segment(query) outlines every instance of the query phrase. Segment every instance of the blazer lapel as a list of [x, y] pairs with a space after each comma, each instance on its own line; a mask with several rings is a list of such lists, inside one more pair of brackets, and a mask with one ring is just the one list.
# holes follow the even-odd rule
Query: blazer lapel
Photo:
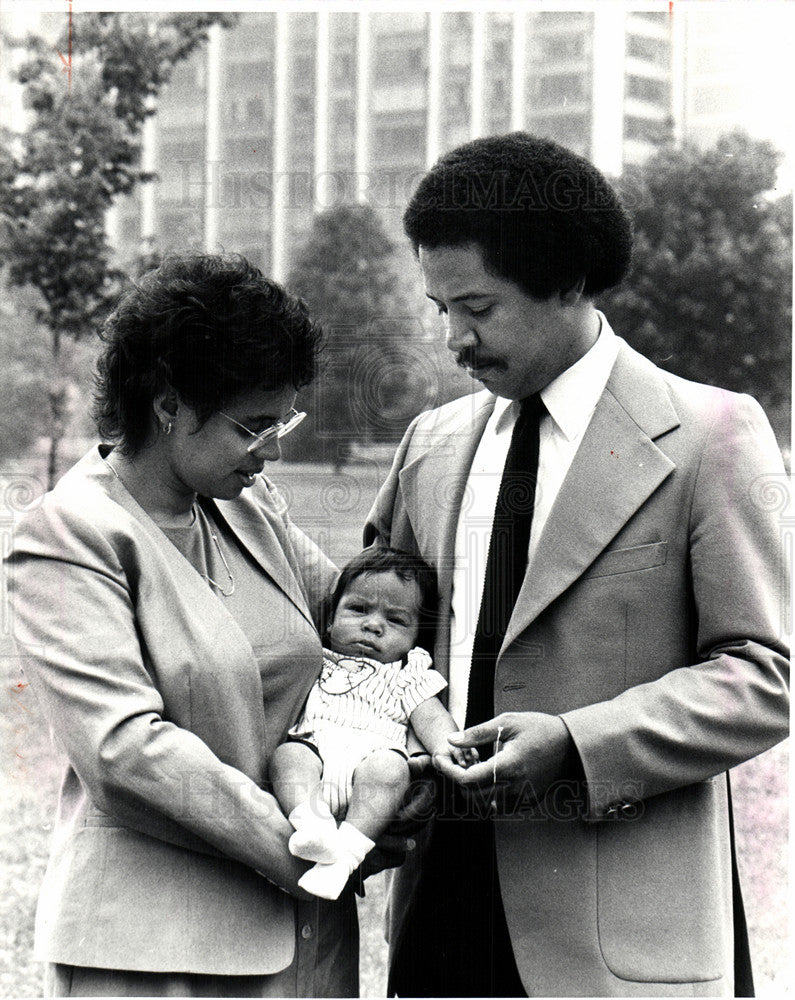
[[629, 519], [676, 467], [652, 440], [680, 424], [658, 369], [622, 342], [617, 361], [552, 509], [527, 572], [503, 644], [503, 650], [585, 571]]
[[458, 521], [470, 468], [481, 437], [494, 407], [495, 397], [487, 393], [480, 393], [476, 396], [465, 397], [466, 402], [447, 428], [428, 428], [429, 449], [399, 472], [404, 497], [411, 498], [411, 506], [407, 512], [420, 551], [436, 565], [441, 608], [450, 606], [455, 543]]
[[310, 623], [315, 627], [307, 601], [285, 553], [285, 547], [280, 539], [278, 529], [279, 523], [277, 515], [260, 504], [252, 504], [247, 496], [234, 501], [215, 500], [209, 502], [228, 524], [239, 541], [248, 551], [253, 558]]
[[[164, 612], [171, 614], [173, 628], [178, 628], [177, 620], [185, 608], [190, 608], [193, 618], [212, 632], [212, 622], [228, 630], [231, 624], [241, 643], [241, 649], [249, 652], [251, 664], [256, 669], [256, 661], [248, 641], [222, 601], [217, 598], [201, 576], [135, 499], [103, 459], [99, 449], [94, 449], [80, 462], [80, 471], [96, 484], [101, 492], [134, 517], [159, 553], [163, 562], [150, 565], [150, 571], [159, 575], [164, 594], [177, 592], [181, 598], [172, 606], [164, 604]], [[185, 634], [195, 640], [199, 632], [195, 628], [185, 628]]]
[[[247, 497], [233, 501], [201, 500], [209, 508], [214, 516], [221, 516], [255, 560], [314, 627], [310, 609], [287, 559], [274, 524], [278, 519], [276, 514], [266, 509], [263, 504], [254, 504]], [[85, 460], [92, 475], [98, 479], [103, 490], [116, 502], [134, 516], [160, 549], [170, 565], [172, 573], [178, 574], [183, 581], [183, 586], [190, 586], [194, 593], [193, 600], [200, 601], [206, 612], [230, 618], [229, 613], [211, 592], [200, 576], [134, 498], [96, 451]]]

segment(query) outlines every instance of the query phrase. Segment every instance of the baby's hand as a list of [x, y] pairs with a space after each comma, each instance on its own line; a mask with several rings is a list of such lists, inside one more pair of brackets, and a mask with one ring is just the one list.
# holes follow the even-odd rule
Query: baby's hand
[[[479, 762], [479, 755], [476, 747], [458, 747], [450, 745], [447, 750], [447, 754], [440, 754], [435, 756], [449, 756], [452, 761], [461, 768], [465, 769]], [[434, 764], [438, 767], [434, 757]]]

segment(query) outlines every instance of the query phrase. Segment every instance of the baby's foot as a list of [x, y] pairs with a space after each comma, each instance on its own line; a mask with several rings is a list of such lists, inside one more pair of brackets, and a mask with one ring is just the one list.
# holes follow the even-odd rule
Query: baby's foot
[[374, 845], [373, 841], [367, 837], [351, 824], [344, 821], [338, 831], [338, 859], [332, 863], [318, 863], [298, 880], [298, 885], [306, 891], [319, 897], [332, 900], [338, 898], [353, 871], [357, 868]]
[[317, 863], [298, 880], [298, 885], [306, 891], [314, 895], [325, 899], [336, 900], [345, 886], [353, 870], [347, 860], [340, 860], [333, 863]]
[[329, 864], [336, 861], [339, 855], [338, 842], [338, 830], [336, 822], [327, 804], [321, 799], [317, 798], [300, 803], [290, 814], [289, 819], [295, 830], [288, 842], [288, 849], [292, 855], [307, 860]]

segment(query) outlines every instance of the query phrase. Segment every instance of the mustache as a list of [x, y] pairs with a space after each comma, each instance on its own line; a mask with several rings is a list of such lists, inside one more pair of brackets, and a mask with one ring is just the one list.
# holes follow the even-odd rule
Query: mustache
[[478, 354], [476, 348], [465, 348], [456, 354], [456, 364], [460, 367], [473, 369], [478, 367]]

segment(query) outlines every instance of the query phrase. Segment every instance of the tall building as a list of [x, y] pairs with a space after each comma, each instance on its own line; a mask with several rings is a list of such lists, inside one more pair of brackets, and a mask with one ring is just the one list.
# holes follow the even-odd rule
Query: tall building
[[530, 10], [475, 12], [434, 11], [274, 12], [242, 13], [234, 29], [213, 29], [208, 45], [177, 70], [146, 132], [145, 162], [160, 178], [118, 207], [114, 233], [122, 260], [131, 258], [150, 239], [161, 249], [188, 246], [242, 251], [278, 278], [288, 273], [292, 250], [305, 235], [314, 211], [339, 203], [367, 199], [381, 212], [390, 230], [397, 235], [401, 211], [415, 181], [443, 150], [480, 135], [522, 128], [553, 138], [587, 156], [608, 174], [618, 175], [626, 165], [643, 162], [663, 139], [686, 132], [685, 110], [694, 100], [685, 85], [684, 34], [667, 10], [628, 11], [623, 4], [602, 4], [585, 11]]
[[795, 8], [791, 3], [733, 4], [727, 17], [718, 6], [700, 5], [688, 12], [688, 16], [676, 19], [674, 38], [675, 49], [688, 55], [682, 67], [682, 93], [678, 114], [680, 133], [702, 144], [713, 144], [720, 134], [741, 126], [761, 137], [777, 136], [778, 143], [791, 157], [795, 152], [795, 119], [791, 106], [791, 96], [795, 87], [792, 53], [795, 42]]

